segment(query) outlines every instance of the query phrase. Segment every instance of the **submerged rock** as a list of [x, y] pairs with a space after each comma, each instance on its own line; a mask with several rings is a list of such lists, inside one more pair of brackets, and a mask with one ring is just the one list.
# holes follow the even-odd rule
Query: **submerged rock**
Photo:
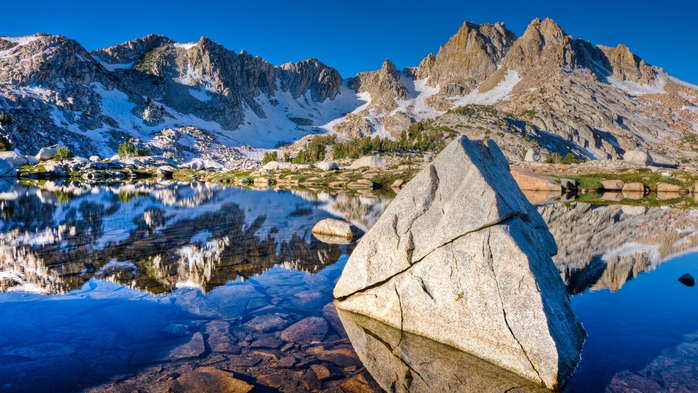
[[181, 391], [188, 392], [212, 393], [217, 392], [243, 393], [250, 392], [254, 387], [246, 382], [235, 378], [233, 372], [228, 372], [211, 367], [201, 367], [195, 370], [185, 373], [176, 379], [177, 385], [176, 391], [181, 387]]
[[551, 258], [557, 251], [556, 244], [541, 216], [526, 199], [509, 173], [506, 159], [493, 141], [473, 141], [461, 136], [450, 144], [433, 162], [406, 185], [353, 252], [334, 291], [337, 307], [371, 317], [407, 332], [411, 332], [460, 349], [549, 388], [559, 388], [569, 379], [579, 362], [585, 333], [571, 306], [562, 280]]
[[678, 281], [685, 285], [689, 287], [693, 287], [695, 284], [695, 279], [688, 273], [687, 273], [678, 278]]

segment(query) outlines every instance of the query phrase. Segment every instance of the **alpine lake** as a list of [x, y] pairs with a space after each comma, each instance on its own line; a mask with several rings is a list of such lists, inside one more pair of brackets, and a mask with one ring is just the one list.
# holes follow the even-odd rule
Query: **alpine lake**
[[[290, 189], [250, 188], [199, 182], [155, 181], [95, 185], [46, 181], [32, 184], [2, 182], [0, 192], [0, 392], [180, 392], [184, 391], [283, 392], [441, 392], [540, 391], [544, 390], [455, 349], [334, 309], [332, 291], [355, 244], [325, 244], [310, 233], [316, 222], [329, 217], [345, 220], [364, 230], [370, 229], [390, 202], [391, 193], [335, 193], [307, 188]], [[545, 195], [529, 194], [558, 243], [559, 253], [553, 258], [588, 335], [581, 364], [564, 392], [698, 391], [698, 289], [676, 280], [687, 272], [698, 278], [698, 211], [666, 204], [656, 206], [562, 202]]]

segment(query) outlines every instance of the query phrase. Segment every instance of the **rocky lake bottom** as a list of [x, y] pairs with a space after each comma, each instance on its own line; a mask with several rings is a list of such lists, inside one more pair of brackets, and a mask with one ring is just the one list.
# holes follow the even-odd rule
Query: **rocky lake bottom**
[[[12, 185], [0, 193], [0, 392], [163, 392], [204, 391], [265, 392], [288, 391], [364, 392], [397, 391], [544, 391], [530, 383], [452, 348], [334, 308], [332, 291], [355, 244], [324, 244], [310, 233], [315, 223], [326, 218], [341, 218], [367, 231], [391, 201], [368, 194], [355, 196], [308, 190], [255, 190], [215, 184], [165, 181], [97, 186], [49, 183], [40, 186]], [[698, 211], [663, 207], [547, 202], [537, 207], [558, 244], [559, 252], [553, 259], [565, 283], [574, 308], [588, 334], [581, 363], [565, 392], [698, 391], [698, 291], [676, 280], [686, 272], [698, 277]]]

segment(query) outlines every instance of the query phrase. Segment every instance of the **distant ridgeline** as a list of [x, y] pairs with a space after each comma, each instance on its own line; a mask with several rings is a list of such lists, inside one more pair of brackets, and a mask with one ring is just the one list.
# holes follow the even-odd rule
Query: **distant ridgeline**
[[[687, 162], [698, 154], [694, 132], [698, 132], [698, 87], [678, 80], [657, 67], [648, 65], [622, 44], [615, 48], [600, 46], [567, 35], [554, 21], [535, 19], [518, 38], [501, 23], [477, 25], [467, 21], [436, 54], [430, 54], [417, 66], [398, 70], [387, 58], [380, 69], [343, 79], [336, 70], [314, 58], [277, 66], [243, 51], [236, 53], [204, 37], [195, 43], [182, 44], [163, 36], [152, 35], [96, 51], [86, 51], [79, 43], [66, 37], [41, 34], [23, 37], [0, 37], [0, 135], [24, 154], [36, 154], [39, 148], [56, 144], [67, 145], [76, 156], [113, 155], [124, 142], [145, 146], [151, 153], [181, 160], [214, 159], [231, 168], [256, 149], [273, 149], [294, 144], [278, 154], [300, 162], [316, 161], [331, 153], [334, 158], [354, 157], [373, 152], [440, 150], [451, 138], [462, 133], [473, 139], [494, 139], [510, 160], [521, 160], [527, 151], [536, 150], [552, 160], [621, 159], [627, 151], [648, 150], [656, 161]], [[319, 138], [311, 135], [330, 134]]]

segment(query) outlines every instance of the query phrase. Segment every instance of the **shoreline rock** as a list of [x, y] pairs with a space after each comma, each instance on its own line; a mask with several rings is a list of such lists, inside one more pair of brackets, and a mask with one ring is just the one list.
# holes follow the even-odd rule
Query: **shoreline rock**
[[434, 161], [405, 186], [353, 252], [334, 290], [338, 308], [368, 316], [401, 330], [424, 336], [436, 341], [462, 350], [551, 389], [562, 387], [576, 369], [586, 335], [570, 304], [564, 285], [551, 258], [557, 251], [557, 246], [540, 215], [527, 200], [510, 174], [506, 159], [493, 141], [472, 141], [460, 136], [446, 147]]
[[328, 237], [331, 243], [332, 238], [346, 239], [350, 241], [360, 237], [363, 233], [362, 231], [349, 223], [344, 221], [333, 219], [325, 219], [318, 222], [312, 229], [312, 233], [321, 240], [327, 239]]

